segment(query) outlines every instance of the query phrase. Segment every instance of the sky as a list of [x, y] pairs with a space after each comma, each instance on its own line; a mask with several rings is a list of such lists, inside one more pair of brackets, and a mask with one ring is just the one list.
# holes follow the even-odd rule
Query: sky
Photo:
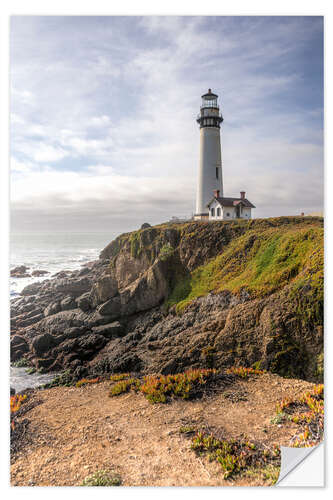
[[169, 220], [172, 216], [189, 217], [194, 213], [199, 155], [199, 129], [195, 119], [201, 105], [201, 96], [209, 88], [219, 95], [219, 103], [224, 119], [221, 130], [224, 195], [238, 197], [241, 190], [256, 207], [252, 217], [265, 217], [317, 212], [323, 209], [324, 154], [323, 146], [323, 17], [153, 17], [101, 17], [13, 16], [11, 20], [10, 61], [10, 105], [11, 227], [13, 231], [128, 231], [138, 228], [144, 222], [155, 224]]

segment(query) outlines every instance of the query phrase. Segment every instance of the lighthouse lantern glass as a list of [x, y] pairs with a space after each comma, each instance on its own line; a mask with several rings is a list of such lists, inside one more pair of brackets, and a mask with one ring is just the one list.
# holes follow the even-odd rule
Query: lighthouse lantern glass
[[217, 97], [210, 97], [206, 96], [202, 98], [202, 108], [218, 108], [217, 99]]

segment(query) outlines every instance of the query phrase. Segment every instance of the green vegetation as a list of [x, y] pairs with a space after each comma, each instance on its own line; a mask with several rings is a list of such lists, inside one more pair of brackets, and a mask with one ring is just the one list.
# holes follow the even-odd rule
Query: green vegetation
[[26, 369], [26, 373], [30, 375], [30, 374], [34, 374], [36, 372], [36, 368], [34, 367], [30, 367]]
[[109, 395], [111, 397], [120, 395], [131, 390], [140, 391], [152, 403], [166, 403], [173, 397], [184, 399], [191, 399], [201, 394], [206, 386], [216, 378], [217, 371], [212, 369], [196, 369], [173, 375], [148, 375], [144, 377], [142, 381], [135, 378], [130, 378], [119, 381], [112, 386]]
[[25, 358], [22, 358], [12, 363], [12, 366], [20, 368], [23, 367], [31, 367], [31, 362]]
[[50, 383], [44, 384], [44, 388], [48, 388], [58, 386], [70, 386], [74, 385], [73, 375], [71, 374], [70, 370], [66, 370], [54, 378]]
[[235, 375], [241, 378], [248, 379], [250, 375], [261, 375], [265, 373], [265, 370], [261, 370], [252, 368], [248, 368], [239, 366], [237, 367], [232, 367], [226, 370], [226, 373]]
[[309, 447], [314, 446], [320, 443], [323, 437], [324, 427], [324, 385], [320, 384], [313, 387], [311, 391], [307, 392], [296, 398], [286, 398], [276, 405], [276, 416], [271, 419], [271, 423], [283, 423], [289, 420], [296, 424], [298, 428], [297, 432], [291, 440], [289, 446], [300, 447]]
[[84, 378], [75, 383], [77, 388], [78, 386], [78, 388], [84, 385], [93, 384], [101, 382], [101, 378], [99, 377], [95, 377], [97, 378], [92, 378], [90, 379]]
[[111, 471], [105, 470], [100, 470], [86, 477], [80, 486], [121, 486], [121, 480], [120, 476], [116, 474]]
[[198, 454], [202, 456], [206, 455], [210, 461], [216, 460], [221, 466], [223, 473], [225, 479], [232, 478], [237, 474], [245, 472], [250, 469], [252, 472], [264, 469], [269, 466], [278, 468], [280, 464], [280, 450], [276, 447], [270, 450], [250, 441], [228, 440], [222, 440], [218, 439], [212, 434], [208, 434], [203, 431], [198, 431], [192, 439], [191, 448]]
[[119, 395], [129, 391], [133, 389], [137, 388], [140, 382], [138, 379], [132, 378], [127, 379], [129, 380], [122, 380], [116, 383], [111, 389], [109, 395], [110, 397]]
[[160, 260], [165, 261], [174, 254], [174, 250], [172, 246], [168, 243], [164, 245], [163, 245], [160, 251], [159, 256]]
[[299, 305], [300, 311], [312, 316], [320, 318], [322, 307], [323, 275], [323, 229], [318, 227], [287, 226], [267, 228], [261, 231], [250, 229], [240, 236], [235, 238], [225, 247], [225, 251], [205, 264], [195, 269], [192, 273], [178, 281], [168, 299], [168, 306], [176, 305], [179, 313], [194, 299], [212, 292], [227, 290], [236, 294], [245, 290], [254, 297], [260, 297], [278, 290], [294, 281], [292, 291], [297, 290], [305, 286], [312, 289], [311, 298], [304, 304], [301, 300]]

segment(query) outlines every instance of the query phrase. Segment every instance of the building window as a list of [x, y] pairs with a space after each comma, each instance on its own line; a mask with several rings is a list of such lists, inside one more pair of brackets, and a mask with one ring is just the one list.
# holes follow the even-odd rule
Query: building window
[[215, 214], [215, 210], [213, 207], [211, 210], [211, 215], [213, 218]]
[[216, 212], [216, 216], [219, 217], [221, 216], [221, 208], [217, 208]]
[[219, 177], [219, 169], [220, 168], [216, 167], [216, 179], [220, 178]]
[[226, 212], [226, 216], [229, 217], [230, 215], [229, 211], [227, 214]]

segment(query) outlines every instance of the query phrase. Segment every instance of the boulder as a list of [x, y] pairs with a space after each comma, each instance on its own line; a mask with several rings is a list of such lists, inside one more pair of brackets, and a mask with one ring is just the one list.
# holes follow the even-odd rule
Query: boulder
[[52, 282], [51, 288], [54, 293], [68, 294], [74, 297], [78, 297], [84, 293], [90, 290], [91, 286], [91, 281], [86, 277], [75, 278], [71, 278], [67, 277], [67, 278], [58, 279]]
[[10, 344], [10, 357], [11, 361], [16, 361], [20, 359], [23, 355], [29, 351], [29, 347], [27, 342], [26, 341], [22, 336], [18, 335], [14, 335], [11, 339]]
[[10, 272], [10, 276], [13, 277], [30, 277], [30, 274], [26, 272], [29, 268], [23, 265], [22, 266], [18, 266], [11, 270]]
[[63, 299], [60, 301], [61, 310], [70, 310], [76, 308], [76, 302], [74, 298], [70, 296], [68, 296]]
[[55, 361], [54, 358], [38, 358], [36, 361], [36, 365], [37, 369], [48, 369], [53, 365]]
[[76, 299], [76, 301], [77, 307], [81, 309], [82, 311], [87, 312], [90, 310], [91, 310], [91, 305], [90, 292], [86, 292]]
[[148, 223], [146, 222], [141, 225], [141, 229], [147, 229], [151, 227], [152, 226]]
[[105, 274], [99, 279], [97, 281], [93, 286], [91, 291], [91, 295], [92, 305], [96, 307], [98, 305], [103, 303], [116, 296], [118, 292], [118, 284], [116, 279], [109, 274]]
[[43, 355], [45, 353], [55, 346], [57, 344], [56, 339], [52, 335], [48, 333], [45, 333], [36, 337], [35, 337], [32, 343], [32, 346], [37, 356]]
[[84, 334], [85, 333], [87, 333], [87, 327], [85, 326], [79, 326], [77, 327], [72, 327], [65, 329], [63, 333], [63, 337], [67, 339], [71, 339], [76, 338]]
[[61, 311], [61, 306], [60, 302], [53, 302], [46, 307], [44, 311], [44, 315], [45, 317], [56, 314]]
[[30, 274], [35, 277], [43, 276], [50, 273], [48, 272], [50, 271], [40, 270], [35, 270]]
[[114, 318], [115, 319], [121, 315], [121, 306], [120, 299], [118, 296], [107, 301], [98, 307], [97, 310], [101, 315], [104, 315], [113, 316]]

